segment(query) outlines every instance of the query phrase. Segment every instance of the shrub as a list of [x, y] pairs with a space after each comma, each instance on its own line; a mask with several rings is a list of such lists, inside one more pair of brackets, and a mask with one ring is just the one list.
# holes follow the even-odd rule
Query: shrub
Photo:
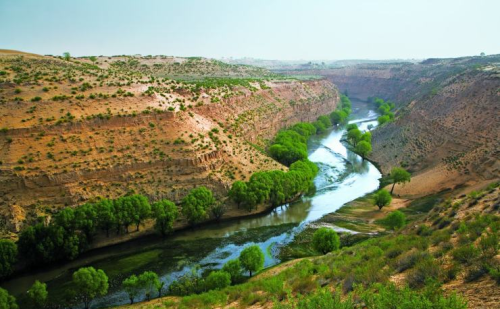
[[479, 250], [472, 245], [468, 245], [460, 247], [459, 247], [453, 250], [452, 253], [453, 258], [458, 262], [462, 263], [463, 264], [470, 264], [479, 254]]
[[395, 265], [395, 270], [399, 272], [405, 271], [407, 269], [411, 268], [418, 262], [423, 259], [428, 257], [430, 255], [426, 252], [424, 252], [416, 250], [412, 250], [403, 254], [396, 260]]
[[323, 227], [314, 232], [313, 238], [313, 245], [316, 250], [324, 254], [339, 249], [340, 244], [340, 240], [338, 234], [332, 229]]
[[479, 243], [479, 248], [484, 256], [488, 258], [490, 258], [496, 255], [498, 251], [499, 245], [498, 236], [494, 233], [492, 233], [481, 237]]
[[425, 284], [427, 280], [437, 280], [440, 274], [440, 268], [437, 264], [430, 256], [419, 261], [415, 266], [409, 273], [407, 277], [407, 281], [410, 287], [413, 288], [421, 287]]
[[207, 290], [219, 290], [224, 288], [230, 285], [231, 283], [231, 275], [228, 273], [224, 271], [214, 271], [209, 274], [205, 281], [205, 285]]
[[242, 271], [241, 264], [239, 260], [240, 259], [234, 259], [225, 263], [222, 269], [224, 271], [230, 274], [231, 282], [232, 283], [234, 284], [240, 282], [242, 278], [241, 269]]
[[475, 265], [473, 265], [469, 268], [465, 274], [464, 279], [465, 282], [470, 282], [475, 281], [482, 277], [484, 275], [488, 273], [488, 266], [483, 263], [479, 263]]
[[496, 283], [500, 285], [500, 267], [496, 266], [498, 267], [489, 267], [489, 273], [492, 278], [496, 281]]
[[402, 228], [406, 223], [406, 216], [400, 211], [396, 210], [396, 211], [389, 213], [385, 219], [383, 221], [384, 225], [385, 225], [392, 230], [396, 230]]

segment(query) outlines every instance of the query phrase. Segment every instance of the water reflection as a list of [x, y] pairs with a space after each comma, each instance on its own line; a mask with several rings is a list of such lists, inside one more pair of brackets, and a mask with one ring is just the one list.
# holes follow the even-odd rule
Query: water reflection
[[[48, 281], [49, 288], [61, 286], [70, 280], [72, 271], [78, 267], [89, 265], [108, 271], [120, 261], [135, 255], [155, 251], [160, 253], [150, 258], [147, 265], [161, 275], [161, 280], [167, 284], [199, 265], [198, 271], [209, 268], [219, 268], [228, 260], [238, 257], [242, 249], [255, 242], [266, 253], [265, 266], [271, 266], [279, 262], [275, 248], [292, 240], [294, 235], [308, 222], [318, 219], [324, 215], [335, 211], [346, 203], [377, 189], [381, 175], [373, 165], [347, 149], [341, 141], [345, 129], [333, 129], [323, 135], [313, 137], [309, 142], [309, 159], [318, 164], [319, 174], [314, 180], [316, 191], [313, 196], [306, 196], [295, 202], [281, 207], [266, 215], [207, 226], [199, 229], [176, 233], [173, 237], [161, 243], [154, 239], [139, 240], [113, 247], [105, 248], [92, 252], [71, 263], [58, 268], [19, 278], [7, 282], [7, 288], [15, 294], [23, 292], [22, 286], [30, 286], [36, 278]], [[353, 123], [357, 123], [361, 130], [367, 130], [369, 125], [376, 125], [375, 114], [366, 103], [353, 102]], [[95, 301], [95, 307], [123, 304], [128, 303], [128, 296], [119, 290]], [[266, 227], [265, 231], [258, 230]]]

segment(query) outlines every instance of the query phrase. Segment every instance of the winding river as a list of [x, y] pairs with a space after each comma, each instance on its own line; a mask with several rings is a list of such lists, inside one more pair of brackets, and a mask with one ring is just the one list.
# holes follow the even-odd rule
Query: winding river
[[[198, 271], [221, 267], [227, 261], [238, 257], [243, 248], [251, 244], [258, 244], [266, 254], [265, 267], [272, 266], [280, 262], [278, 258], [278, 247], [291, 241], [296, 233], [300, 231], [306, 224], [339, 209], [342, 205], [377, 189], [381, 175], [375, 166], [347, 149], [341, 141], [344, 128], [330, 130], [322, 135], [315, 136], [309, 140], [309, 159], [317, 164], [320, 170], [315, 180], [316, 192], [311, 196], [305, 196], [293, 203], [280, 207], [265, 215], [206, 226], [195, 230], [179, 232], [167, 240], [159, 241], [157, 237], [142, 238], [118, 245], [89, 252], [72, 262], [56, 267], [17, 277], [7, 282], [2, 286], [15, 295], [22, 293], [32, 285], [35, 279], [48, 282], [49, 292], [62, 297], [65, 285], [71, 280], [71, 273], [77, 268], [90, 265], [101, 269], [120, 280], [111, 281], [110, 294], [94, 301], [93, 308], [128, 303], [128, 296], [120, 288], [118, 283], [122, 278], [119, 274], [152, 270], [156, 271], [167, 285], [180, 276], [194, 269]], [[376, 126], [376, 114], [367, 103], [353, 100], [353, 110], [351, 123], [357, 123], [361, 130], [367, 130], [369, 125]], [[339, 231], [349, 231], [338, 227]]]

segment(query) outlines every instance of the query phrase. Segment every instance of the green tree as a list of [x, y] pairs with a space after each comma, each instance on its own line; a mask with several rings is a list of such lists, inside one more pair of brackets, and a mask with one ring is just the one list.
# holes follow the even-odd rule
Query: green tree
[[360, 140], [363, 141], [365, 141], [371, 144], [372, 136], [370, 132], [368, 131], [363, 133]]
[[81, 297], [83, 301], [85, 309], [89, 309], [92, 301], [97, 295], [103, 296], [107, 294], [109, 285], [108, 284], [108, 278], [104, 271], [100, 270], [97, 270], [92, 267], [85, 268], [81, 268], [73, 273], [73, 284], [77, 292]]
[[94, 205], [90, 204], [85, 204], [80, 206], [75, 209], [75, 222], [76, 228], [82, 231], [85, 235], [89, 241], [91, 241], [95, 232], [96, 228], [97, 221], [97, 213]]
[[382, 115], [384, 116], [379, 116], [377, 119], [380, 126], [391, 121], [391, 119], [389, 115]]
[[64, 52], [63, 55], [64, 60], [69, 61], [70, 61], [71, 57], [70, 53], [68, 52]]
[[32, 287], [27, 291], [27, 294], [30, 301], [34, 308], [41, 308], [45, 306], [47, 302], [48, 295], [47, 288], [46, 290], [47, 285], [44, 283], [39, 282], [41, 281], [36, 280]]
[[97, 217], [97, 223], [100, 229], [104, 230], [106, 232], [106, 236], [109, 237], [109, 230], [117, 225], [117, 219], [115, 213], [115, 208], [112, 201], [108, 199], [102, 199], [95, 205], [96, 209]]
[[117, 224], [117, 234], [120, 230], [120, 226], [124, 227], [128, 234], [128, 228], [131, 223], [132, 225], [134, 213], [133, 205], [129, 196], [124, 196], [114, 200], [114, 206]]
[[191, 190], [187, 196], [182, 200], [182, 212], [183, 214], [191, 224], [196, 224], [207, 218], [207, 210], [216, 202], [211, 191], [205, 187], [203, 186]]
[[219, 221], [225, 213], [226, 211], [226, 206], [221, 202], [216, 202], [211, 208], [211, 212], [216, 221]]
[[0, 279], [9, 275], [12, 273], [12, 265], [16, 262], [17, 256], [17, 245], [13, 241], [7, 240], [0, 240]]
[[252, 273], [256, 272], [263, 268], [265, 259], [264, 254], [260, 248], [260, 247], [256, 245], [252, 245], [244, 249], [240, 254], [239, 258], [241, 265], [243, 269], [249, 272], [250, 278], [252, 275]]
[[73, 208], [71, 208], [67, 207], [59, 211], [55, 216], [54, 220], [57, 225], [63, 228], [67, 231], [73, 231], [75, 228], [75, 212]]
[[390, 175], [390, 177], [392, 181], [393, 184], [390, 193], [392, 194], [396, 183], [399, 184], [403, 184], [407, 182], [410, 182], [411, 178], [411, 174], [404, 169], [399, 167], [395, 167], [391, 170]]
[[212, 271], [208, 276], [205, 281], [205, 288], [208, 290], [220, 290], [225, 288], [231, 284], [231, 278], [230, 274], [224, 271]]
[[322, 122], [325, 127], [327, 128], [332, 126], [332, 124], [331, 120], [328, 116], [324, 115], [318, 117], [318, 121]]
[[366, 157], [372, 150], [371, 144], [369, 142], [362, 140], [357, 144], [355, 148], [355, 152], [359, 154], [364, 160]]
[[141, 288], [138, 277], [136, 275], [132, 275], [124, 280], [123, 279], [122, 286], [124, 290], [125, 290], [129, 297], [130, 303], [132, 304], [134, 303], [134, 299], [138, 296], [141, 290]]
[[347, 119], [348, 115], [347, 115], [346, 111], [342, 110], [338, 110], [336, 111], [335, 111], [330, 114], [330, 118], [333, 124], [337, 125], [340, 124], [344, 123]]
[[382, 222], [388, 227], [393, 230], [396, 230], [402, 228], [406, 223], [406, 216], [400, 211], [396, 210], [388, 214], [386, 218]]
[[149, 301], [153, 292], [158, 291], [159, 287], [161, 283], [158, 276], [155, 272], [150, 271], [146, 271], [138, 277], [139, 284], [141, 288], [145, 291], [146, 299]]
[[355, 147], [359, 141], [360, 141], [362, 136], [362, 132], [358, 129], [356, 128], [349, 130], [347, 134], [347, 138]]
[[225, 263], [222, 269], [223, 271], [229, 273], [230, 275], [232, 285], [233, 284], [240, 282], [242, 278], [242, 272], [241, 274], [242, 269], [241, 264], [239, 259], [233, 259]]
[[18, 309], [18, 306], [17, 306], [15, 297], [11, 296], [5, 289], [1, 288], [0, 289], [0, 309]]
[[90, 56], [88, 59], [93, 63], [95, 63], [97, 61], [97, 57], [95, 56]]
[[172, 202], [168, 200], [162, 200], [152, 204], [152, 210], [153, 216], [155, 219], [155, 229], [164, 237], [171, 233], [173, 230], [174, 223], [178, 216], [178, 209], [176, 205]]
[[389, 205], [391, 203], [392, 199], [391, 195], [387, 190], [383, 189], [381, 189], [373, 195], [373, 202], [379, 209], [380, 210], [385, 206]]
[[239, 209], [241, 205], [244, 201], [245, 202], [248, 192], [247, 186], [245, 182], [241, 181], [235, 181], [232, 185], [232, 186], [228, 193], [228, 195], [237, 205]]
[[314, 127], [315, 127], [318, 134], [324, 133], [327, 129], [327, 128], [324, 123], [318, 120], [312, 123]]
[[318, 251], [324, 254], [334, 251], [339, 249], [340, 245], [340, 240], [338, 234], [332, 229], [327, 228], [323, 227], [317, 230], [313, 235], [313, 247]]
[[294, 125], [291, 129], [307, 139], [311, 136], [315, 134], [316, 134], [316, 128], [310, 123], [302, 122]]
[[136, 230], [139, 231], [139, 226], [143, 220], [151, 216], [151, 206], [148, 200], [145, 196], [139, 195], [134, 195], [130, 197], [132, 204], [133, 208], [132, 215], [132, 220], [136, 225]]

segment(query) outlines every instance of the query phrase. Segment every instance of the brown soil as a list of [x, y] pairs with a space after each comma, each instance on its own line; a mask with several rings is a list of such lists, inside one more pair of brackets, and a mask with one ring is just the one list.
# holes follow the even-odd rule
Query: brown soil
[[[335, 109], [339, 96], [335, 86], [324, 80], [302, 82], [290, 80], [272, 80], [227, 86], [219, 86], [213, 89], [172, 80], [162, 76], [171, 75], [205, 74], [212, 76], [251, 77], [264, 74], [263, 69], [223, 65], [215, 61], [165, 57], [99, 57], [93, 66], [89, 59], [72, 59], [68, 62], [58, 58], [5, 51], [0, 56], [0, 93], [0, 211], [5, 235], [10, 231], [19, 231], [25, 223], [30, 223], [38, 216], [50, 217], [57, 209], [93, 201], [97, 197], [115, 198], [132, 191], [146, 195], [152, 201], [165, 198], [178, 202], [190, 189], [203, 185], [214, 191], [218, 197], [224, 197], [233, 180], [246, 179], [256, 170], [287, 169], [261, 152], [263, 148], [279, 129], [301, 121], [310, 121]], [[246, 215], [229, 203], [226, 217]], [[126, 239], [150, 231], [146, 223], [146, 231], [125, 235], [119, 239]], [[180, 220], [176, 226], [181, 227], [186, 224]], [[105, 239], [102, 243], [115, 242]]]

